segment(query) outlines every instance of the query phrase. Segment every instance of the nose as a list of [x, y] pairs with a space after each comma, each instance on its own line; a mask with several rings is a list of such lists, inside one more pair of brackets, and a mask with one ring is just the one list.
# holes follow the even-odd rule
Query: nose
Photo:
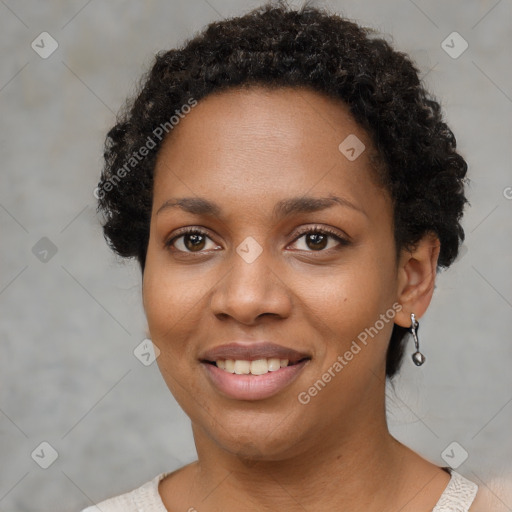
[[214, 314], [221, 319], [229, 317], [244, 325], [251, 325], [257, 322], [259, 317], [269, 315], [281, 318], [287, 318], [291, 313], [292, 302], [290, 290], [279, 275], [279, 271], [264, 251], [252, 262], [245, 261], [237, 252], [233, 251], [231, 268], [215, 288], [211, 297], [210, 306]]

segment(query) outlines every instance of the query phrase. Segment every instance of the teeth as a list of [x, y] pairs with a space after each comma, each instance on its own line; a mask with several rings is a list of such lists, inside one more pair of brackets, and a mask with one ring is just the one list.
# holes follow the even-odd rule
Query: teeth
[[[268, 359], [268, 370], [270, 371], [274, 371], [279, 370], [280, 366], [280, 360], [276, 358], [270, 358], [272, 359]], [[282, 366], [286, 366], [288, 365], [284, 365]]]
[[250, 362], [245, 360], [236, 360], [234, 363], [234, 373], [237, 374], [249, 374], [250, 372]]
[[265, 374], [269, 371], [269, 367], [268, 363], [266, 359], [258, 359], [260, 360], [255, 360], [251, 361], [250, 368], [250, 373], [253, 375], [261, 375]]
[[282, 367], [287, 367], [289, 363], [289, 359], [268, 358], [270, 359], [260, 359], [251, 361], [245, 360], [220, 360], [216, 361], [217, 367], [229, 373], [232, 373], [240, 375], [244, 374], [261, 375], [278, 370]]

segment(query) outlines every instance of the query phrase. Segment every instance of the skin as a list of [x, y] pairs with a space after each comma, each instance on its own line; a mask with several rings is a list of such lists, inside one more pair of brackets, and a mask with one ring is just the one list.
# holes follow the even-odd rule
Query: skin
[[[150, 234], [143, 280], [143, 300], [151, 338], [161, 351], [157, 362], [169, 389], [191, 420], [199, 460], [172, 473], [160, 483], [159, 491], [167, 510], [238, 511], [242, 502], [246, 511], [283, 510], [323, 511], [344, 505], [344, 510], [430, 512], [449, 481], [449, 474], [392, 438], [387, 428], [385, 412], [385, 356], [393, 324], [391, 320], [306, 406], [297, 399], [350, 348], [352, 341], [396, 303], [403, 307], [392, 321], [409, 328], [411, 311], [419, 320], [431, 302], [440, 244], [434, 235], [426, 235], [414, 249], [396, 254], [393, 232], [393, 208], [389, 193], [378, 184], [372, 162], [373, 147], [367, 133], [355, 122], [344, 104], [307, 89], [255, 88], [224, 91], [204, 98], [173, 131], [161, 147], [156, 164]], [[210, 383], [198, 358], [202, 351], [241, 338], [271, 341], [312, 355], [297, 379], [275, 396], [257, 401], [234, 400], [220, 394]], [[278, 218], [271, 215], [276, 202], [296, 196], [328, 197], [331, 193], [343, 198], [354, 206], [336, 205], [323, 210]], [[219, 204], [221, 215], [195, 215], [177, 208], [160, 208], [167, 200], [185, 197], [201, 197]], [[332, 238], [320, 249], [309, 236], [297, 232], [301, 228], [329, 228], [350, 241], [346, 246]], [[367, 148], [355, 161], [349, 161], [337, 148], [349, 134], [355, 134]], [[164, 244], [186, 225], [200, 228], [208, 234], [196, 248], [188, 235], [175, 240], [173, 247]], [[235, 250], [250, 235], [262, 248], [261, 254], [249, 264]]]

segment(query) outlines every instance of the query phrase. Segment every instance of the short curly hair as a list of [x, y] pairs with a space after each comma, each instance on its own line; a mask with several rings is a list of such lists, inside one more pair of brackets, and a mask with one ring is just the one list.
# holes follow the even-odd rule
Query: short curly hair
[[[396, 250], [413, 247], [426, 233], [435, 233], [440, 241], [439, 267], [448, 267], [456, 257], [465, 235], [460, 223], [466, 199], [464, 189], [467, 163], [456, 151], [456, 139], [444, 121], [439, 103], [432, 98], [420, 82], [418, 70], [407, 55], [395, 50], [372, 30], [307, 3], [297, 10], [279, 1], [266, 3], [245, 15], [211, 23], [200, 33], [183, 44], [180, 48], [159, 52], [150, 70], [142, 77], [136, 97], [127, 101], [106, 139], [104, 152], [105, 164], [95, 195], [98, 199], [98, 210], [103, 213], [103, 231], [108, 244], [120, 256], [137, 258], [143, 274], [148, 243], [153, 190], [153, 176], [158, 150], [164, 137], [156, 137], [165, 125], [168, 133], [170, 120], [192, 101], [198, 101], [210, 94], [235, 87], [305, 87], [336, 99], [347, 105], [356, 121], [367, 131], [385, 168], [383, 182], [393, 200]], [[393, 377], [401, 366], [407, 329], [395, 324], [387, 353], [386, 376]]]

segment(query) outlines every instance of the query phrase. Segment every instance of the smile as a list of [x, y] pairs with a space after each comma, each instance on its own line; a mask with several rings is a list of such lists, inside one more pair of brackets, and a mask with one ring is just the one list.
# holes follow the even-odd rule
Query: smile
[[268, 341], [237, 340], [230, 343], [216, 346], [205, 351], [200, 354], [199, 360], [208, 380], [215, 390], [228, 398], [240, 400], [260, 400], [276, 395], [293, 382], [311, 359], [310, 354]]
[[243, 360], [222, 360], [215, 362], [203, 362], [202, 366], [206, 371], [208, 379], [215, 389], [228, 398], [240, 400], [260, 400], [272, 397], [282, 391], [297, 378], [310, 359], [303, 359], [296, 363], [289, 364], [288, 360], [282, 360], [272, 358], [251, 361]]
[[229, 373], [241, 375], [245, 374], [258, 375], [263, 375], [269, 372], [276, 371], [289, 365], [289, 359], [269, 358], [264, 359], [259, 359], [251, 361], [247, 360], [234, 360], [230, 359], [224, 360], [219, 360], [215, 362], [217, 367]]

